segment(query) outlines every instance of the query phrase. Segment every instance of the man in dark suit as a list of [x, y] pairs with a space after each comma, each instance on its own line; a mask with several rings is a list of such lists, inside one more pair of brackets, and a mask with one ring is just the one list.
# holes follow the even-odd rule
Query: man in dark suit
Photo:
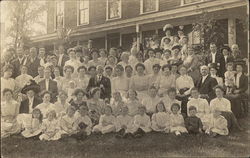
[[17, 53], [16, 51], [17, 55], [17, 59], [13, 60], [11, 64], [12, 64], [14, 68], [13, 72], [12, 77], [15, 78], [21, 74], [20, 70], [20, 66], [23, 65], [27, 65], [27, 59], [24, 55], [24, 52], [22, 47], [18, 47], [20, 48], [17, 48]]
[[40, 67], [40, 61], [37, 56], [37, 49], [34, 47], [33, 46], [30, 50], [30, 55], [28, 59], [27, 64], [29, 68], [28, 70], [28, 74], [32, 76], [33, 78], [37, 76], [38, 74], [38, 67]]
[[209, 73], [209, 69], [208, 66], [204, 65], [200, 68], [201, 73], [201, 77], [197, 84], [196, 83], [196, 87], [197, 87], [199, 92], [201, 95], [201, 97], [205, 98], [209, 101], [211, 101], [216, 96], [214, 91], [213, 88], [218, 84], [215, 78], [213, 78], [207, 73]]
[[60, 72], [62, 76], [63, 74], [63, 67], [65, 66], [65, 62], [69, 60], [69, 56], [65, 54], [65, 50], [63, 44], [60, 44], [58, 47], [58, 57], [57, 61], [59, 62], [57, 64], [60, 68]]
[[39, 97], [38, 97], [35, 95], [39, 93], [40, 89], [39, 85], [33, 80], [31, 80], [29, 85], [25, 85], [23, 89], [22, 88], [21, 93], [25, 94], [27, 95], [27, 99], [26, 99], [22, 101], [19, 109], [19, 113], [32, 113], [33, 109], [38, 105], [43, 102], [42, 101]]
[[94, 75], [96, 76], [90, 78], [89, 83], [87, 87], [87, 91], [90, 92], [91, 89], [97, 87], [99, 87], [101, 90], [101, 99], [110, 100], [111, 96], [111, 84], [110, 79], [104, 76], [103, 73], [104, 70], [102, 66], [97, 66], [97, 75]]
[[210, 46], [210, 52], [206, 58], [205, 61], [206, 65], [208, 65], [210, 63], [215, 63], [217, 64], [218, 74], [221, 77], [225, 76], [224, 75], [222, 71], [223, 70], [223, 66], [225, 66], [225, 61], [223, 56], [224, 55], [218, 52], [217, 51], [217, 47], [215, 43], [211, 43]]
[[44, 91], [49, 91], [51, 94], [51, 101], [52, 103], [56, 102], [57, 98], [58, 92], [57, 82], [52, 80], [51, 77], [51, 70], [50, 68], [46, 68], [44, 72], [44, 78], [46, 78], [38, 83], [40, 85], [40, 89], [42, 93]]

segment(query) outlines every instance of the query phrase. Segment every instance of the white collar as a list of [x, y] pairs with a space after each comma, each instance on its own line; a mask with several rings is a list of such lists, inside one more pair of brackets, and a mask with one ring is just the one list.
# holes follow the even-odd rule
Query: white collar
[[207, 78], [208, 77], [208, 73], [206, 76], [202, 76], [202, 78]]

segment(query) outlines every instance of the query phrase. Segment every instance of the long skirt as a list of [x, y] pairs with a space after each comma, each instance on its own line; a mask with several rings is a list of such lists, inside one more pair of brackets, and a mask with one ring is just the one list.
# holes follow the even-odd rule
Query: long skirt
[[227, 120], [229, 132], [230, 131], [234, 129], [239, 129], [240, 127], [238, 122], [235, 116], [232, 112], [223, 112], [225, 111], [221, 112], [221, 115], [224, 116], [225, 119]]
[[181, 126], [176, 126], [178, 127], [170, 127], [170, 131], [171, 133], [174, 132], [178, 131], [182, 133], [187, 133], [188, 132], [186, 128]]

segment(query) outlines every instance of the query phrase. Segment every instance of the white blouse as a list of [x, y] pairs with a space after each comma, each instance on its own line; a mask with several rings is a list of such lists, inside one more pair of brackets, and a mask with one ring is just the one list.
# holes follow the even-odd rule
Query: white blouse
[[229, 100], [225, 98], [216, 98], [212, 100], [211, 99], [210, 106], [211, 110], [213, 113], [215, 109], [222, 111], [231, 112], [231, 104]]
[[187, 95], [190, 94], [191, 88], [195, 87], [194, 86], [194, 83], [192, 77], [188, 76], [189, 75], [185, 75], [183, 76], [179, 76], [176, 80], [176, 86], [177, 90], [179, 90], [185, 88], [189, 88], [189, 90], [188, 90], [183, 94]]

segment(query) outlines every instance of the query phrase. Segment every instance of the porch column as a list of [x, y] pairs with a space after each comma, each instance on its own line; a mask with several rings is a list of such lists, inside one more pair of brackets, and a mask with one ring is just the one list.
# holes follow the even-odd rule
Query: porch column
[[122, 46], [122, 33], [120, 31], [119, 38], [119, 46]]
[[140, 48], [140, 41], [142, 41], [141, 37], [142, 39], [142, 37], [140, 33], [141, 32], [140, 25], [138, 24], [136, 24], [136, 31], [137, 45], [137, 49], [139, 52]]
[[236, 44], [236, 19], [234, 18], [229, 18], [228, 21], [228, 43], [231, 48], [232, 44]]
[[107, 32], [105, 35], [105, 50], [109, 51], [108, 50], [108, 43]]

